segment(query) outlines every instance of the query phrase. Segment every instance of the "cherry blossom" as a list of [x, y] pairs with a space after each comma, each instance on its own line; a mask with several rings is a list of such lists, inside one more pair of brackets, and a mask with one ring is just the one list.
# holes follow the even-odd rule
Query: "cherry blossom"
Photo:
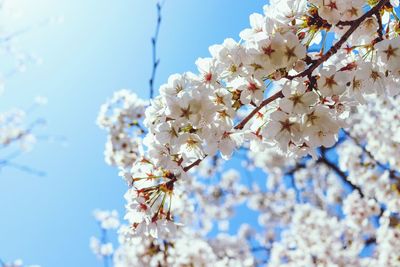
[[[114, 99], [103, 106], [99, 122], [111, 135], [105, 160], [117, 166], [128, 185], [124, 221], [119, 228], [119, 242], [113, 255], [114, 266], [252, 266], [398, 266], [398, 232], [400, 205], [399, 121], [400, 45], [397, 10], [398, 1], [292, 0], [274, 1], [264, 7], [264, 14], [250, 14], [250, 26], [239, 33], [240, 40], [229, 38], [222, 43], [210, 47], [210, 57], [196, 60], [197, 71], [171, 75], [166, 83], [160, 86], [160, 94], [148, 102], [127, 91], [116, 97], [122, 104], [114, 108]], [[239, 217], [245, 221], [235, 230], [232, 222]], [[254, 218], [241, 218], [241, 209], [246, 209]], [[102, 247], [94, 241], [95, 252]], [[123, 147], [117, 143], [122, 141], [130, 143]]]

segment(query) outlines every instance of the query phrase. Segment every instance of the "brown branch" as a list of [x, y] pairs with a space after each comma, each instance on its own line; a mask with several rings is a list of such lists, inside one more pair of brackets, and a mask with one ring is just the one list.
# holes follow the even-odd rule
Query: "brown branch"
[[376, 19], [377, 17], [378, 24], [379, 26], [377, 32], [378, 36], [379, 37], [374, 40], [377, 42], [382, 41], [383, 39], [383, 27], [382, 18], [380, 13], [379, 10], [375, 13]]
[[209, 155], [205, 155], [202, 159], [198, 159], [194, 162], [187, 166], [182, 169], [186, 172], [193, 168], [193, 167], [197, 166], [201, 163], [203, 159], [204, 159]]
[[298, 77], [304, 77], [310, 75], [318, 67], [336, 53], [360, 25], [364, 20], [372, 16], [378, 12], [390, 0], [381, 0], [379, 3], [359, 18], [353, 21], [349, 22], [350, 27], [336, 43], [320, 58], [316, 61], [306, 70], [294, 76], [290, 76], [287, 78], [292, 79]]
[[[239, 123], [233, 128], [239, 130], [241, 129], [252, 119], [255, 114], [265, 106], [270, 103], [279, 98], [283, 97], [282, 91], [280, 91], [266, 99], [249, 114]], [[203, 159], [207, 157], [209, 155], [205, 155], [202, 159], [197, 159], [196, 161], [185, 167], [182, 169], [186, 172], [193, 168], [193, 167], [197, 166], [201, 163]]]
[[[270, 103], [279, 98], [283, 97], [282, 91], [281, 90], [276, 93], [263, 101], [260, 105], [255, 108], [239, 123], [234, 127], [234, 129], [239, 130], [243, 129], [246, 124], [252, 119], [255, 114], [265, 106]], [[196, 161], [185, 167], [182, 169], [186, 172], [193, 168], [193, 167], [197, 166], [201, 163], [203, 159], [207, 157], [209, 155], [205, 155], [202, 159], [197, 159]]]
[[324, 164], [332, 170], [348, 185], [354, 190], [358, 191], [361, 197], [364, 197], [364, 193], [362, 191], [360, 187], [354, 184], [349, 180], [347, 175], [335, 164], [327, 159], [326, 154], [326, 149], [323, 147], [321, 147], [321, 157], [316, 161], [319, 162], [320, 162]]
[[278, 99], [283, 97], [282, 91], [278, 91], [278, 92], [268, 98], [264, 100], [263, 101], [259, 106], [252, 110], [252, 112], [245, 117], [241, 122], [233, 128], [239, 130], [244, 128], [244, 127], [251, 119], [255, 114], [265, 106], [270, 103]]
[[351, 26], [354, 21], [340, 21], [335, 25], [338, 26]]

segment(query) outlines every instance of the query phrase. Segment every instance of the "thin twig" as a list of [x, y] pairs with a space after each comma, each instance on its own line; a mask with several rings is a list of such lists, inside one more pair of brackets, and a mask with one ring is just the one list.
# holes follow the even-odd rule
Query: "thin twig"
[[29, 167], [30, 166], [20, 164], [5, 160], [1, 160], [3, 161], [0, 161], [0, 169], [6, 166], [7, 167], [11, 167], [21, 171], [27, 173], [41, 177], [46, 176], [46, 172], [36, 169]]
[[155, 33], [151, 40], [152, 46], [152, 68], [151, 77], [149, 81], [150, 98], [151, 100], [154, 96], [154, 84], [156, 76], [156, 72], [158, 67], [160, 63], [160, 59], [158, 58], [157, 57], [157, 45], [160, 28], [162, 19], [161, 12], [165, 1], [163, 2], [157, 2], [156, 6], [157, 10], [157, 22], [156, 26]]
[[250, 121], [252, 117], [260, 111], [263, 107], [276, 100], [283, 97], [283, 95], [282, 91], [278, 91], [278, 92], [264, 100], [263, 101], [260, 105], [252, 110], [250, 114], [249, 114], [238, 124], [233, 128], [239, 130], [243, 129], [246, 124]]
[[332, 170], [348, 185], [354, 190], [358, 191], [361, 197], [364, 197], [364, 193], [362, 191], [360, 187], [354, 184], [349, 180], [347, 175], [341, 170], [340, 169], [337, 165], [330, 161], [328, 159], [326, 156], [326, 149], [323, 147], [321, 147], [321, 155], [317, 162], [320, 162], [324, 164]]

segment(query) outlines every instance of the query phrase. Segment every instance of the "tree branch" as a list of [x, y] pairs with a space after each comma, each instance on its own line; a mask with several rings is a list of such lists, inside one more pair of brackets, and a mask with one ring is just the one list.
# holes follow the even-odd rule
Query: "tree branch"
[[378, 37], [379, 38], [375, 39], [375, 42], [378, 42], [383, 40], [383, 27], [382, 18], [380, 13], [379, 10], [375, 13], [376, 19], [377, 17], [378, 24], [379, 26], [377, 31]]
[[328, 160], [328, 159], [326, 156], [326, 151], [324, 147], [321, 147], [321, 157], [316, 161], [319, 162], [320, 162], [324, 164], [336, 173], [343, 181], [344, 182], [352, 188], [352, 190], [357, 190], [361, 197], [364, 197], [364, 193], [362, 191], [360, 187], [354, 184], [349, 180], [347, 175], [341, 170], [340, 170], [338, 166], [332, 162]]
[[[385, 5], [388, 0], [381, 0], [378, 4], [363, 15], [359, 18], [353, 21], [349, 22], [350, 27], [344, 35], [320, 58], [312, 63], [310, 67], [304, 71], [294, 76], [288, 76], [287, 79], [293, 79], [299, 77], [311, 76], [313, 71], [324, 62], [328, 60], [331, 56], [335, 54], [365, 19], [375, 14]], [[251, 118], [263, 107], [273, 101], [279, 98], [283, 97], [281, 90], [272, 96], [266, 99], [256, 108], [241, 122], [235, 126], [235, 129], [242, 129]]]
[[158, 37], [160, 29], [162, 18], [161, 13], [164, 2], [162, 3], [158, 2], [156, 5], [157, 9], [157, 22], [156, 26], [155, 33], [151, 40], [152, 46], [152, 68], [151, 77], [149, 81], [150, 98], [151, 100], [154, 96], [154, 83], [156, 75], [156, 72], [160, 62], [160, 60], [157, 56], [157, 47]]
[[16, 163], [6, 160], [0, 160], [0, 170], [5, 167], [11, 167], [18, 170], [29, 174], [34, 175], [41, 177], [46, 176], [46, 173], [43, 171], [29, 167], [29, 166]]
[[241, 122], [234, 127], [234, 129], [240, 130], [244, 128], [244, 127], [251, 119], [256, 113], [260, 111], [263, 107], [276, 100], [283, 97], [283, 95], [282, 91], [278, 91], [278, 92], [268, 98], [264, 100], [263, 101], [261, 104], [251, 111], [251, 113], [246, 116]]
[[186, 172], [188, 171], [194, 167], [199, 165], [208, 155], [205, 155], [202, 159], [198, 159], [194, 162], [187, 166], [182, 169]]
[[304, 77], [310, 75], [318, 67], [324, 62], [326, 61], [333, 55], [338, 51], [351, 35], [359, 26], [364, 20], [372, 16], [382, 8], [390, 0], [381, 0], [377, 5], [372, 8], [362, 16], [354, 21], [348, 22], [348, 24], [350, 27], [336, 43], [320, 58], [312, 64], [309, 68], [302, 72], [294, 76], [289, 76], [289, 80], [297, 77]]

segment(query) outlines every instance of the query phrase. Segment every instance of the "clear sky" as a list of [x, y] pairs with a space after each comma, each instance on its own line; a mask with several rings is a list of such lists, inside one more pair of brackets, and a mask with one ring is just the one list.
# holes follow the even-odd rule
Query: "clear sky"
[[[41, 133], [66, 136], [68, 146], [49, 142], [40, 142], [32, 153], [19, 158], [18, 162], [47, 171], [45, 177], [37, 177], [9, 168], [3, 169], [0, 175], [0, 257], [5, 260], [23, 258], [26, 263], [37, 263], [44, 267], [101, 266], [89, 249], [89, 237], [99, 232], [91, 215], [94, 208], [110, 209], [116, 208], [123, 213], [123, 194], [127, 187], [117, 175], [117, 170], [104, 164], [103, 151], [106, 134], [94, 124], [100, 105], [116, 90], [123, 88], [132, 89], [144, 98], [148, 96], [148, 81], [151, 69], [151, 51], [150, 38], [154, 30], [156, 18], [155, 0], [15, 0], [16, 6], [24, 12], [23, 21], [27, 24], [49, 17], [63, 15], [65, 19], [63, 24], [46, 26], [23, 35], [19, 40], [22, 47], [41, 56], [44, 64], [32, 67], [8, 81], [5, 93], [0, 99], [0, 112], [12, 106], [28, 107], [36, 95], [44, 95], [50, 102], [31, 117], [44, 115], [49, 124]], [[199, 57], [208, 55], [208, 46], [222, 41], [229, 36], [237, 39], [239, 31], [249, 25], [248, 16], [254, 12], [261, 12], [266, 0], [167, 0], [163, 13], [163, 21], [159, 39], [161, 63], [156, 82], [157, 87], [166, 80], [170, 74], [195, 69], [194, 61]]]

